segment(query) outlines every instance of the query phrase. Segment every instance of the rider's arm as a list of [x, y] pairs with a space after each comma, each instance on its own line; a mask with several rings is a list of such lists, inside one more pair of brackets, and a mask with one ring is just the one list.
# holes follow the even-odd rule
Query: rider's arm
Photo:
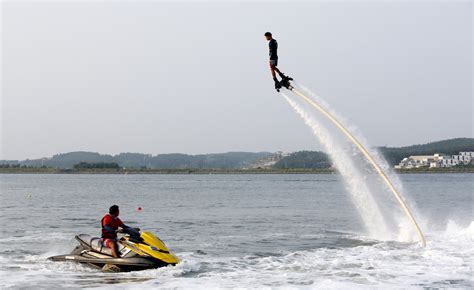
[[127, 228], [131, 228], [130, 227], [126, 225], [118, 218], [117, 217], [118, 226], [125, 229]]

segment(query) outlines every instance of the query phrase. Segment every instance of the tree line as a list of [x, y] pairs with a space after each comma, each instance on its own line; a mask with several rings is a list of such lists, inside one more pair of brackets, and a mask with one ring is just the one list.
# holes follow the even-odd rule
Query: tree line
[[92, 163], [85, 162], [81, 162], [79, 163], [74, 165], [74, 169], [78, 170], [89, 169], [120, 169], [120, 167], [118, 163], [112, 162], [108, 163], [104, 162]]

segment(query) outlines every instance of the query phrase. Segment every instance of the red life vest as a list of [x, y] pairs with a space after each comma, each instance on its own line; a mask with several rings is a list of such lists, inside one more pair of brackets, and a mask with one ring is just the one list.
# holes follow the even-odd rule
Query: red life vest
[[[114, 217], [109, 214], [107, 214], [102, 218], [101, 222], [102, 230], [102, 238], [105, 239], [116, 239], [117, 235], [116, 230], [120, 227], [124, 227], [123, 223], [118, 217]], [[106, 229], [107, 226], [110, 229]]]

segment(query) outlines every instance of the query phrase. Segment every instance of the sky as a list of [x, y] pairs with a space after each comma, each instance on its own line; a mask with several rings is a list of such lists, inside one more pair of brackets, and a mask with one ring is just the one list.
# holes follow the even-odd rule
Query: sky
[[268, 45], [262, 34], [270, 30], [279, 44], [279, 68], [321, 96], [352, 126], [356, 126], [372, 145], [402, 146], [458, 137], [473, 137], [472, 59], [473, 55], [472, 2], [318, 2], [292, 3], [278, 2], [176, 3], [154, 2], [1, 2], [1, 94], [0, 159], [21, 159], [47, 157], [61, 152], [90, 151], [111, 154], [134, 152], [154, 154], [179, 152], [192, 154], [237, 151], [279, 151], [317, 150], [321, 149], [308, 128], [274, 89], [268, 66]]

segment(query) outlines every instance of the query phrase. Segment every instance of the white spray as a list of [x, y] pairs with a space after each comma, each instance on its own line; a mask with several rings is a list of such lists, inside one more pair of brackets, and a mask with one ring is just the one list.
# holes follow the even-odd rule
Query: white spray
[[306, 125], [310, 127], [312, 131], [317, 137], [324, 149], [329, 155], [332, 161], [343, 177], [346, 184], [347, 189], [351, 194], [354, 204], [359, 212], [362, 219], [370, 236], [377, 239], [391, 239], [390, 232], [382, 215], [379, 208], [361, 174], [355, 165], [352, 159], [341, 143], [329, 133], [328, 129], [318, 122], [309, 114], [305, 111], [303, 107], [282, 92], [282, 94], [286, 100], [303, 119]]
[[[316, 121], [313, 115], [309, 114], [307, 110], [287, 95], [282, 94], [288, 102], [303, 119], [317, 137], [341, 174], [343, 176], [354, 203], [360, 214], [368, 231], [370, 236], [379, 239], [386, 239], [411, 240], [413, 237], [413, 231], [409, 230], [412, 227], [407, 227], [407, 221], [412, 223], [417, 231], [423, 246], [425, 243], [423, 235], [405, 201], [393, 184], [385, 172], [388, 166], [383, 158], [373, 152], [369, 153], [365, 146], [360, 141], [361, 137], [356, 138], [335, 116], [336, 114], [321, 106], [324, 102], [318, 98], [307, 89], [303, 87], [307, 94], [312, 96], [312, 100], [297, 89], [293, 90], [296, 95], [301, 97], [308, 104], [322, 113], [347, 136], [357, 148], [369, 164], [378, 174], [393, 194], [409, 219], [396, 217], [398, 223], [399, 229], [398, 233], [390, 231], [385, 216], [380, 212], [385, 210], [380, 208], [377, 197], [371, 189], [367, 180], [359, 166], [355, 166], [354, 157], [350, 155], [345, 151], [342, 143], [338, 141], [334, 134], [330, 134], [328, 129], [322, 125], [322, 123]], [[397, 179], [397, 185], [401, 184]], [[393, 236], [393, 233], [399, 236]]]

